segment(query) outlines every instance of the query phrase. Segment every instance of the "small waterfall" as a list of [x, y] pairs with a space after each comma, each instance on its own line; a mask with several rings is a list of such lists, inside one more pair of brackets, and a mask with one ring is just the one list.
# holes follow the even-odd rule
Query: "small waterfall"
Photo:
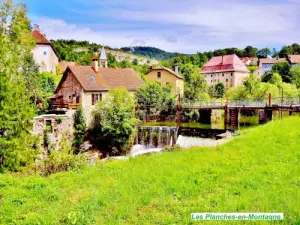
[[171, 144], [176, 143], [177, 137], [177, 128], [175, 127], [155, 126], [142, 126], [138, 128], [137, 135], [136, 144], [144, 145], [145, 146], [149, 148], [160, 148]]
[[138, 155], [145, 154], [151, 152], [157, 152], [161, 151], [164, 146], [172, 146], [177, 140], [177, 134], [178, 132], [176, 127], [156, 126], [142, 126], [137, 129], [136, 145], [133, 146], [130, 152], [130, 156], [134, 157]]

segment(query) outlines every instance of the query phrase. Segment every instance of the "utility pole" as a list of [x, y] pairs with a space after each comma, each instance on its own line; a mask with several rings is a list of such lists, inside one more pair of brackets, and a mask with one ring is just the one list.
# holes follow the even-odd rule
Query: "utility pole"
[[283, 89], [281, 86], [281, 92], [282, 90], [281, 95], [281, 104], [280, 117], [282, 120], [283, 114], [282, 115], [283, 107]]

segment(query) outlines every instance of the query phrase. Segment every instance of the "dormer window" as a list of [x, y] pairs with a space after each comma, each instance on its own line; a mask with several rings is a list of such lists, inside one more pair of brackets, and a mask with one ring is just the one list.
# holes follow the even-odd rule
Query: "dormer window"
[[160, 79], [161, 77], [161, 72], [157, 72], [157, 78]]
[[95, 82], [95, 80], [94, 76], [89, 76], [90, 83], [91, 82]]

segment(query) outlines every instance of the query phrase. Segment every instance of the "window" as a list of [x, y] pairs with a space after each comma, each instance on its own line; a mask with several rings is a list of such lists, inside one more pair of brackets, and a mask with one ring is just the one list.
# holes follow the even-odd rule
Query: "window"
[[160, 79], [161, 77], [161, 72], [157, 72], [157, 78]]
[[98, 101], [102, 101], [102, 94], [92, 94], [92, 105], [95, 105]]
[[226, 82], [228, 82], [228, 79], [226, 79]]
[[224, 77], [224, 74], [221, 75]]
[[212, 73], [211, 76], [212, 77], [213, 77]]
[[42, 53], [46, 56], [47, 55], [47, 51], [45, 51]]
[[95, 80], [94, 76], [89, 76], [90, 83], [91, 82], [95, 82]]
[[231, 76], [233, 76], [233, 73], [231, 73]]

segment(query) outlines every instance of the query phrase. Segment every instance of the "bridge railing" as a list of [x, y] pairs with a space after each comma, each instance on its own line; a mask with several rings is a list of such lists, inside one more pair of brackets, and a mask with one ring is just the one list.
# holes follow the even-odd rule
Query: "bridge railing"
[[[198, 102], [193, 101], [183, 100], [181, 105], [182, 107], [199, 108], [213, 107], [217, 108], [226, 107], [224, 106], [233, 107], [262, 107], [269, 106], [269, 102], [270, 100], [267, 98], [258, 99], [256, 98], [250, 98], [246, 99], [219, 99], [204, 101], [196, 101]], [[300, 105], [300, 99], [297, 95], [297, 97], [284, 97], [283, 99], [280, 97], [275, 97], [271, 99], [271, 104], [271, 105], [286, 106], [296, 105]]]

